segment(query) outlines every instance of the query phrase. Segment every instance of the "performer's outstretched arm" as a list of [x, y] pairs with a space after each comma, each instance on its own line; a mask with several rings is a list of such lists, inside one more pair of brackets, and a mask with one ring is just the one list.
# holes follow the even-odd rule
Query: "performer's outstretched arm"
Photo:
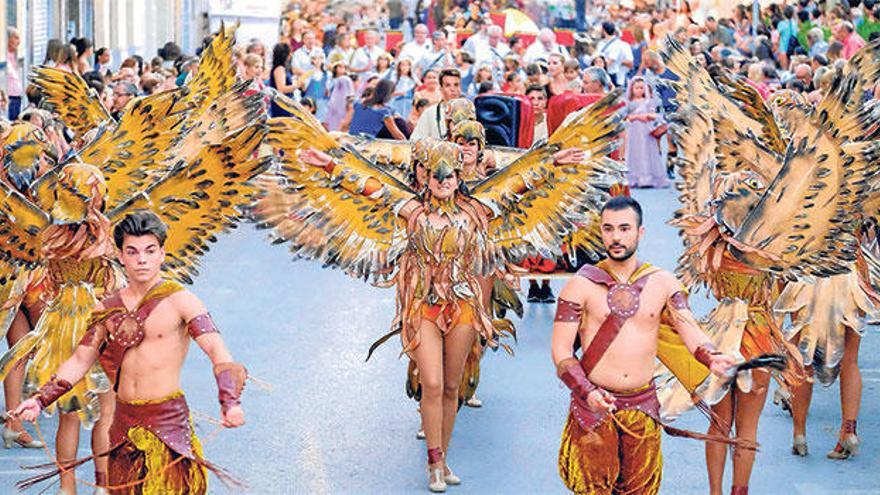
[[177, 306], [183, 319], [186, 323], [186, 330], [196, 343], [211, 360], [218, 387], [218, 394], [224, 426], [229, 427], [236, 427], [244, 424], [244, 414], [240, 404], [240, 398], [247, 375], [246, 369], [240, 364], [234, 362], [231, 355], [205, 306], [194, 294], [187, 292], [177, 299]]

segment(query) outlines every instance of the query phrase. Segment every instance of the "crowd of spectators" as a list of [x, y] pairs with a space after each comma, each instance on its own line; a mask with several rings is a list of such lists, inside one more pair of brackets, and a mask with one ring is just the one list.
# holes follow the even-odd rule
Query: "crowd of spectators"
[[[781, 88], [797, 91], [812, 103], [818, 102], [834, 74], [859, 48], [880, 35], [880, 3], [876, 0], [810, 1], [770, 3], [755, 19], [751, 3], [722, 2], [724, 11], [702, 12], [688, 2], [617, 1], [545, 0], [536, 2], [387, 0], [370, 2], [291, 1], [285, 10], [278, 43], [270, 49], [260, 39], [240, 40], [234, 52], [241, 76], [257, 91], [266, 92], [266, 87], [300, 100], [331, 130], [399, 139], [444, 133], [440, 102], [463, 96], [470, 99], [492, 91], [522, 95], [532, 101], [535, 140], [545, 137], [558, 125], [549, 111], [565, 94], [601, 95], [619, 87], [624, 95], [627, 131], [620, 155], [629, 165], [629, 182], [636, 187], [667, 187], [667, 122], [675, 108], [673, 87], [668, 83], [676, 77], [666, 68], [661, 53], [667, 35], [682, 43], [710, 73], [725, 70], [740, 75], [765, 98]], [[87, 38], [74, 38], [67, 43], [50, 39], [43, 64], [81, 74], [114, 115], [134, 96], [155, 93], [184, 84], [197, 67], [198, 53], [184, 54], [174, 42], [167, 42], [154, 57], [134, 55], [116, 63], [106, 47], [95, 49]], [[25, 104], [38, 107], [40, 98], [36, 88], [8, 75], [1, 103], [13, 119]], [[496, 15], [508, 8], [520, 9], [536, 21], [537, 32], [505, 32]], [[14, 53], [20, 38], [10, 29], [8, 50]], [[270, 103], [269, 113], [284, 116], [284, 109]], [[11, 55], [7, 74], [15, 74], [15, 57]]]

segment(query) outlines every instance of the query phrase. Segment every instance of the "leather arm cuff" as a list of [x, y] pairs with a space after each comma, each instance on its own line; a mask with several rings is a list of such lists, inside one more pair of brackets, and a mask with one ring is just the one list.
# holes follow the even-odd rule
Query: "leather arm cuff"
[[193, 318], [186, 324], [186, 329], [191, 338], [195, 339], [207, 333], [219, 333], [219, 331], [216, 327], [209, 313], [204, 313]]
[[710, 367], [711, 363], [712, 356], [720, 354], [714, 344], [710, 342], [701, 345], [695, 350], [693, 354], [696, 360], [708, 368]]
[[562, 382], [574, 393], [584, 400], [586, 400], [589, 393], [599, 388], [588, 379], [584, 370], [579, 361], [572, 357], [564, 359], [557, 364], [557, 373]]
[[221, 407], [221, 412], [224, 414], [232, 407], [240, 405], [240, 398], [247, 376], [247, 370], [242, 364], [232, 362], [218, 364], [214, 366], [214, 373], [218, 388], [218, 397]]
[[582, 314], [582, 305], [559, 297], [557, 304], [557, 308], [554, 320], [556, 322], [579, 322]]
[[668, 305], [675, 310], [681, 311], [686, 310], [690, 310], [687, 293], [683, 290], [679, 290], [674, 293], [670, 297], [668, 301]]
[[42, 409], [45, 409], [66, 393], [72, 389], [72, 384], [66, 380], [60, 378], [56, 375], [52, 375], [49, 382], [45, 384], [39, 389], [35, 398], [40, 405]]

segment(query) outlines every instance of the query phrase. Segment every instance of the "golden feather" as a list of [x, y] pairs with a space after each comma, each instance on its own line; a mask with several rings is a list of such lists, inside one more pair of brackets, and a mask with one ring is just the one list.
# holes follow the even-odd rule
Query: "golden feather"
[[49, 67], [35, 67], [32, 73], [32, 81], [40, 90], [50, 109], [57, 114], [66, 127], [74, 133], [74, 140], [81, 140], [89, 131], [113, 120], [109, 112], [104, 106], [95, 90], [89, 87], [79, 74]]
[[50, 222], [50, 215], [44, 211], [19, 192], [4, 182], [0, 181], [0, 193], [3, 197], [3, 202], [0, 208], [0, 258], [12, 266], [19, 266], [32, 267], [41, 263], [39, 234]]
[[867, 193], [866, 181], [877, 175], [872, 166], [880, 156], [880, 143], [856, 143], [846, 146], [844, 153], [829, 134], [821, 133], [811, 138], [801, 138], [789, 148], [780, 173], [769, 186], [761, 199], [748, 214], [735, 236], [736, 241], [749, 247], [745, 250], [732, 249], [736, 257], [754, 267], [783, 274], [792, 279], [806, 275], [827, 276], [848, 272], [860, 248], [857, 234], [862, 203]]
[[252, 204], [257, 188], [249, 182], [271, 165], [271, 158], [252, 158], [265, 136], [265, 125], [258, 124], [244, 129], [226, 139], [223, 143], [204, 147], [195, 160], [189, 163], [181, 163], [153, 184], [110, 212], [107, 217], [114, 223], [127, 213], [137, 209], [151, 209], [169, 225], [165, 248], [167, 255], [163, 270], [169, 277], [190, 284], [197, 271], [199, 257], [208, 251], [210, 243], [215, 242], [217, 235], [235, 226], [242, 219], [243, 209]]
[[[274, 228], [275, 243], [290, 241], [293, 256], [319, 259], [330, 266], [338, 267], [357, 277], [390, 277], [396, 260], [406, 246], [404, 230], [395, 209], [416, 196], [404, 183], [370, 163], [352, 148], [343, 147], [310, 115], [294, 102], [286, 102], [293, 117], [270, 119], [266, 142], [282, 152], [280, 177], [261, 181], [262, 196], [257, 205], [256, 212], [263, 226]], [[336, 163], [332, 173], [306, 165], [298, 160], [298, 152], [309, 148], [325, 151], [335, 157]], [[374, 194], [366, 196], [357, 192], [369, 178], [381, 183], [381, 188]]]
[[[770, 113], [754, 100], [754, 95], [742, 88], [733, 92], [738, 97], [729, 96], [722, 91], [708, 73], [683, 46], [672, 38], [668, 37], [666, 50], [662, 53], [669, 69], [679, 77], [679, 81], [670, 81], [671, 85], [677, 90], [676, 99], [682, 107], [693, 107], [705, 113], [709, 118], [729, 120], [735, 128], [743, 132], [749, 131], [765, 140], [764, 144], [782, 154], [786, 145], [780, 140], [778, 127], [773, 123], [755, 119], [750, 115], [766, 115]], [[740, 108], [742, 102], [748, 102], [752, 107], [749, 113]]]
[[151, 180], [160, 176], [176, 158], [173, 152], [173, 144], [180, 137], [181, 125], [190, 107], [184, 102], [187, 93], [185, 89], [178, 89], [136, 99], [130, 102], [116, 127], [112, 130], [105, 129], [80, 151], [79, 157], [83, 162], [96, 164], [101, 168], [108, 186], [106, 204], [111, 208], [127, 199]]
[[[371, 162], [381, 167], [387, 172], [402, 182], [409, 183], [411, 171], [411, 162], [410, 158], [412, 145], [410, 142], [385, 139], [378, 139], [365, 136], [355, 136], [347, 134], [334, 134], [334, 138], [343, 145], [350, 145]], [[495, 171], [505, 168], [525, 153], [525, 149], [496, 146], [486, 146], [487, 152], [494, 154], [495, 162]]]

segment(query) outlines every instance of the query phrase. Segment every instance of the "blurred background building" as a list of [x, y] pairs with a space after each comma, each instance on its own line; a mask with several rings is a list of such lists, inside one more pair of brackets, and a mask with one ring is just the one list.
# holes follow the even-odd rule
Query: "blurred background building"
[[[221, 20], [228, 23], [242, 22], [237, 36], [242, 39], [259, 36], [264, 39], [269, 32], [276, 38], [281, 14], [281, 0], [0, 0], [0, 17], [4, 22], [4, 29], [0, 30], [0, 46], [6, 47], [6, 26], [15, 26], [22, 36], [19, 52], [20, 67], [27, 71], [32, 66], [43, 62], [48, 40], [54, 38], [68, 41], [74, 37], [86, 37], [93, 41], [95, 48], [104, 46], [111, 49], [113, 60], [117, 61], [136, 53], [154, 56], [158, 48], [170, 41], [177, 43], [184, 53], [194, 53], [206, 34], [219, 28]], [[0, 49], [0, 70], [5, 70], [6, 51]], [[267, 39], [270, 44], [276, 39]]]

